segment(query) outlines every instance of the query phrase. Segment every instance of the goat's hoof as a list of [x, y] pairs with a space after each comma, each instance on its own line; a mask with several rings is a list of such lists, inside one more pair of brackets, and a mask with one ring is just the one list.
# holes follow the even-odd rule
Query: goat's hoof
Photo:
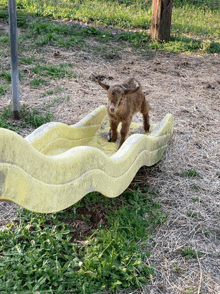
[[116, 142], [117, 140], [117, 135], [113, 135], [113, 136], [109, 133], [107, 136], [108, 143], [109, 142]]
[[149, 132], [150, 128], [150, 125], [146, 125], [148, 126], [145, 126], [144, 130], [145, 128], [145, 132]]

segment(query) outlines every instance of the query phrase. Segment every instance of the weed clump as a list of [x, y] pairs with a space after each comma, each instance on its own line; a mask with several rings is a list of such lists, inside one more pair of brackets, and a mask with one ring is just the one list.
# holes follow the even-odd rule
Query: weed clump
[[182, 254], [185, 258], [190, 259], [197, 258], [197, 256], [199, 257], [203, 256], [203, 253], [200, 251], [197, 252], [197, 251], [188, 246], [180, 250]]
[[33, 108], [32, 109], [27, 106], [29, 105], [23, 104], [21, 107], [20, 113], [20, 117], [19, 126], [16, 125], [15, 121], [13, 121], [13, 117], [12, 108], [10, 104], [8, 107], [4, 107], [4, 110], [0, 112], [0, 127], [9, 129], [13, 131], [17, 131], [20, 128], [24, 128], [28, 126], [31, 126], [36, 128], [52, 120], [53, 119], [53, 115], [51, 113], [47, 112], [44, 114], [40, 114], [38, 110]]
[[184, 177], [200, 177], [200, 175], [196, 169], [195, 170], [187, 169], [189, 170], [182, 171], [181, 175]]

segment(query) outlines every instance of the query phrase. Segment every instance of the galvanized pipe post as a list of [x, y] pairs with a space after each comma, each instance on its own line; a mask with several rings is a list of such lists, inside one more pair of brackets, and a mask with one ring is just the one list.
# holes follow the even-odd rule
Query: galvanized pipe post
[[13, 115], [14, 119], [19, 119], [20, 106], [19, 95], [19, 80], [18, 59], [18, 55], [17, 34], [17, 26], [16, 5], [16, 0], [9, 0], [9, 16], [10, 34], [10, 38], [11, 58], [11, 75], [12, 81], [13, 101]]

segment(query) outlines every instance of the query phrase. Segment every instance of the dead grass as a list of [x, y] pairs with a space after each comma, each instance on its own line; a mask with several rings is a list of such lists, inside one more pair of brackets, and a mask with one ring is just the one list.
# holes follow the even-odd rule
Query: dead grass
[[[151, 242], [151, 256], [146, 262], [156, 264], [156, 270], [157, 274], [145, 288], [132, 293], [148, 293], [152, 294], [167, 293], [171, 294], [188, 293], [220, 294], [220, 180], [217, 173], [220, 169], [220, 55], [208, 55], [202, 56], [174, 54], [155, 52], [155, 56], [150, 61], [132, 54], [128, 57], [127, 53], [120, 52], [115, 59], [106, 59], [84, 51], [64, 50], [48, 46], [38, 51], [22, 53], [20, 57], [35, 55], [35, 59], [44, 58], [46, 64], [57, 64], [67, 62], [71, 62], [81, 77], [56, 80], [51, 80], [49, 85], [38, 89], [30, 88], [29, 81], [30, 75], [28, 71], [30, 66], [19, 66], [27, 70], [27, 76], [20, 84], [20, 101], [35, 108], [42, 109], [56, 98], [63, 97], [64, 101], [50, 108], [55, 117], [55, 121], [73, 124], [77, 122], [101, 104], [107, 105], [107, 96], [96, 81], [96, 75], [102, 75], [109, 83], [123, 80], [131, 75], [137, 76], [143, 86], [143, 90], [148, 93], [147, 98], [151, 106], [150, 115], [151, 124], [160, 120], [168, 113], [172, 113], [174, 117], [174, 134], [167, 151], [162, 160], [156, 165], [150, 168], [144, 167], [138, 172], [130, 187], [145, 186], [155, 187], [157, 201], [161, 203], [163, 211], [169, 214], [167, 222], [157, 230]], [[7, 215], [15, 205], [0, 203], [1, 218], [10, 218], [14, 214]], [[196, 258], [189, 259], [184, 256], [181, 250], [188, 247], [196, 251]], [[0, 100], [0, 108], [9, 105], [11, 98], [11, 93], [7, 93]], [[200, 177], [184, 177], [181, 172], [189, 169], [198, 171]], [[54, 89], [58, 86], [64, 88], [61, 92], [45, 96], [47, 90]], [[30, 128], [19, 131], [22, 136], [28, 135], [34, 130]], [[59, 56], [54, 58], [53, 54], [58, 50], [62, 52]], [[142, 117], [136, 114], [135, 121], [141, 121]], [[2, 57], [3, 62], [8, 62], [8, 57]], [[202, 256], [198, 257], [198, 252], [202, 252]], [[119, 293], [131, 293], [127, 290]], [[64, 99], [69, 95], [70, 99]]]

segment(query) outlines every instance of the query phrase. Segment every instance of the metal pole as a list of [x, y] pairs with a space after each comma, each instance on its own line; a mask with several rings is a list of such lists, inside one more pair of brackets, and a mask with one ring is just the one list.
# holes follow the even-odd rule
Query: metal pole
[[10, 37], [11, 57], [11, 75], [12, 81], [13, 101], [13, 115], [14, 119], [19, 119], [20, 106], [19, 97], [19, 79], [18, 60], [18, 56], [17, 35], [17, 26], [16, 5], [16, 0], [9, 0], [9, 17], [10, 33]]

